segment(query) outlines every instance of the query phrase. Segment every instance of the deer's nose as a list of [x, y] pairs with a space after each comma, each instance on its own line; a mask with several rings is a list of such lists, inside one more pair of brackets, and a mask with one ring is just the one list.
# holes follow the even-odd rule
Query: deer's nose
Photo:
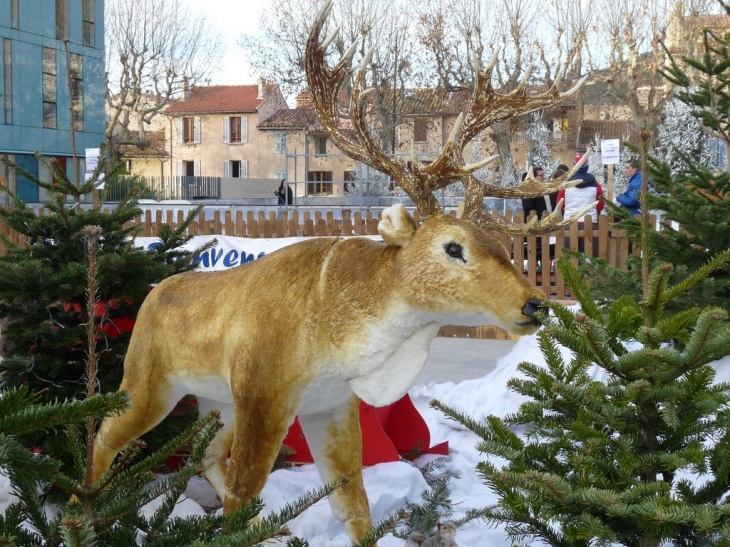
[[537, 299], [529, 299], [523, 308], [522, 313], [527, 316], [533, 317], [536, 322], [539, 323], [539, 320], [535, 317], [538, 312], [544, 309], [542, 301]]

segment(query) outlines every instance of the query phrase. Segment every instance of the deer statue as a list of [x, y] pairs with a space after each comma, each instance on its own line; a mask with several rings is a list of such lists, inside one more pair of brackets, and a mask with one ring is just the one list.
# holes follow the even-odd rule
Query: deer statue
[[286, 247], [250, 263], [224, 271], [183, 273], [164, 280], [148, 296], [140, 309], [125, 361], [121, 389], [128, 393], [130, 410], [104, 420], [95, 439], [93, 478], [100, 481], [123, 446], [159, 424], [185, 394], [196, 394], [202, 414], [217, 407], [224, 424], [206, 453], [205, 475], [223, 501], [225, 513], [229, 514], [261, 492], [290, 424], [298, 414], [322, 480], [328, 483], [344, 476], [350, 480], [328, 498], [333, 511], [353, 540], [362, 538], [372, 525], [363, 482], [358, 408], [361, 400], [376, 407], [391, 404], [406, 394], [424, 367], [432, 340], [441, 325], [496, 324], [519, 335], [534, 333], [540, 325], [537, 315], [545, 295], [525, 279], [502, 244], [484, 228], [515, 233], [546, 233], [565, 224], [557, 211], [549, 217], [517, 226], [497, 221], [481, 209], [485, 193], [507, 197], [536, 196], [575, 184], [566, 182], [571, 173], [551, 185], [539, 185], [530, 177], [520, 188], [501, 188], [466, 179], [468, 196], [463, 220], [441, 214], [434, 192], [485, 165], [490, 159], [464, 166], [461, 153], [465, 144], [494, 122], [557, 103], [573, 90], [560, 95], [555, 84], [545, 95], [527, 97], [523, 83], [511, 95], [497, 95], [490, 84], [490, 71], [477, 67], [477, 82], [470, 108], [458, 120], [448, 142], [435, 162], [423, 167], [414, 155], [413, 169], [381, 152], [367, 128], [363, 68], [355, 77], [350, 113], [352, 129], [342, 130], [338, 98], [344, 80], [348, 77], [353, 49], [331, 70], [325, 62], [326, 42], [320, 45], [319, 36], [330, 7], [327, 3], [315, 22], [306, 45], [307, 75], [314, 105], [330, 137], [342, 152], [391, 176], [413, 200], [423, 219], [419, 227], [402, 205], [385, 210], [378, 228], [385, 244], [362, 238], [315, 238]]

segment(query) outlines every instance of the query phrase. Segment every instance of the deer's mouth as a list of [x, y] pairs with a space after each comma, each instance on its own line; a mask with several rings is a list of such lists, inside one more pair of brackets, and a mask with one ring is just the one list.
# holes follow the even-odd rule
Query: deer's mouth
[[538, 319], [536, 317], [532, 319], [533, 320], [523, 322], [517, 321], [515, 321], [515, 324], [521, 327], [538, 327], [542, 326], [542, 322]]

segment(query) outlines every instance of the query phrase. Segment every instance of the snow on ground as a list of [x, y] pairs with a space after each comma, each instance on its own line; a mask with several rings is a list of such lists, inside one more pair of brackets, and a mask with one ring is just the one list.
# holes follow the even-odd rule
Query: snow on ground
[[[497, 499], [476, 473], [475, 465], [484, 458], [476, 449], [477, 436], [429, 406], [429, 402], [435, 398], [478, 420], [490, 414], [500, 416], [516, 411], [522, 401], [522, 397], [506, 389], [506, 383], [510, 378], [518, 376], [517, 365], [524, 361], [544, 366], [545, 361], [538, 347], [537, 336], [521, 337], [510, 353], [500, 359], [495, 369], [483, 378], [455, 383], [434, 384], [414, 387], [410, 392], [411, 398], [429, 426], [432, 445], [448, 440], [451, 457], [450, 468], [461, 472], [461, 477], [449, 481], [455, 519], [462, 517], [470, 509], [480, 508], [496, 503]], [[417, 501], [427, 486], [420, 472], [407, 462], [383, 463], [363, 470], [373, 518], [377, 522], [402, 507], [404, 498]], [[331, 513], [328, 502], [323, 500], [289, 523], [292, 533], [309, 541], [311, 547], [344, 547], [350, 544], [343, 526]], [[266, 506], [262, 515], [275, 511], [309, 491], [322, 486], [313, 464], [301, 467], [279, 470], [272, 473], [261, 495]], [[459, 529], [456, 538], [459, 547], [511, 547], [502, 527], [487, 527], [484, 522], [472, 522]], [[212, 505], [215, 494], [205, 480], [194, 479], [174, 515], [179, 516], [203, 514], [202, 506]], [[0, 473], [0, 514], [12, 500], [7, 479]], [[717, 381], [730, 381], [730, 356], [716, 363]], [[379, 542], [380, 547], [403, 547], [405, 541], [391, 536], [387, 536]], [[417, 463], [422, 464], [435, 457], [424, 455]], [[597, 368], [593, 375], [597, 380], [602, 375]], [[570, 357], [565, 349], [565, 359]]]

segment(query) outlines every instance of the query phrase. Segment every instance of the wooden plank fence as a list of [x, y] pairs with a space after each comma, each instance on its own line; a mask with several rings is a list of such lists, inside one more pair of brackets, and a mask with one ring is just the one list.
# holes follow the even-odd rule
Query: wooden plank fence
[[[494, 236], [501, 241], [512, 255], [515, 265], [523, 264], [523, 273], [531, 283], [543, 290], [548, 297], [557, 300], [570, 300], [571, 296], [562, 276], [554, 266], [555, 260], [561, 256], [564, 248], [579, 250], [606, 260], [610, 265], [625, 269], [626, 260], [631, 252], [626, 232], [612, 228], [613, 219], [601, 214], [597, 223], [593, 224], [587, 215], [584, 221], [542, 236], [514, 236], [493, 232]], [[294, 210], [288, 214], [283, 212], [277, 221], [275, 211], [222, 212], [217, 210], [211, 213], [202, 211], [186, 230], [189, 235], [223, 235], [252, 238], [304, 237], [378, 235], [379, 214], [342, 211], [340, 220], [331, 211], [326, 213]], [[184, 211], [159, 211], [149, 211], [137, 217], [130, 225], [138, 228], [138, 236], [157, 236], [163, 223], [176, 227], [182, 224], [185, 218]], [[454, 336], [509, 338], [506, 333], [495, 335], [491, 330], [480, 335], [476, 330], [457, 327], [445, 327]], [[12, 242], [21, 246], [28, 245], [23, 236], [11, 230], [0, 221], [0, 233], [6, 234]], [[493, 216], [508, 221], [523, 222], [522, 211], [513, 215], [510, 210], [504, 216], [494, 211]], [[5, 246], [0, 240], [0, 255], [6, 252]], [[657, 226], [656, 219], [652, 215], [652, 226]], [[478, 327], [477, 329], [494, 329], [497, 327]], [[417, 211], [413, 217], [419, 222]]]

